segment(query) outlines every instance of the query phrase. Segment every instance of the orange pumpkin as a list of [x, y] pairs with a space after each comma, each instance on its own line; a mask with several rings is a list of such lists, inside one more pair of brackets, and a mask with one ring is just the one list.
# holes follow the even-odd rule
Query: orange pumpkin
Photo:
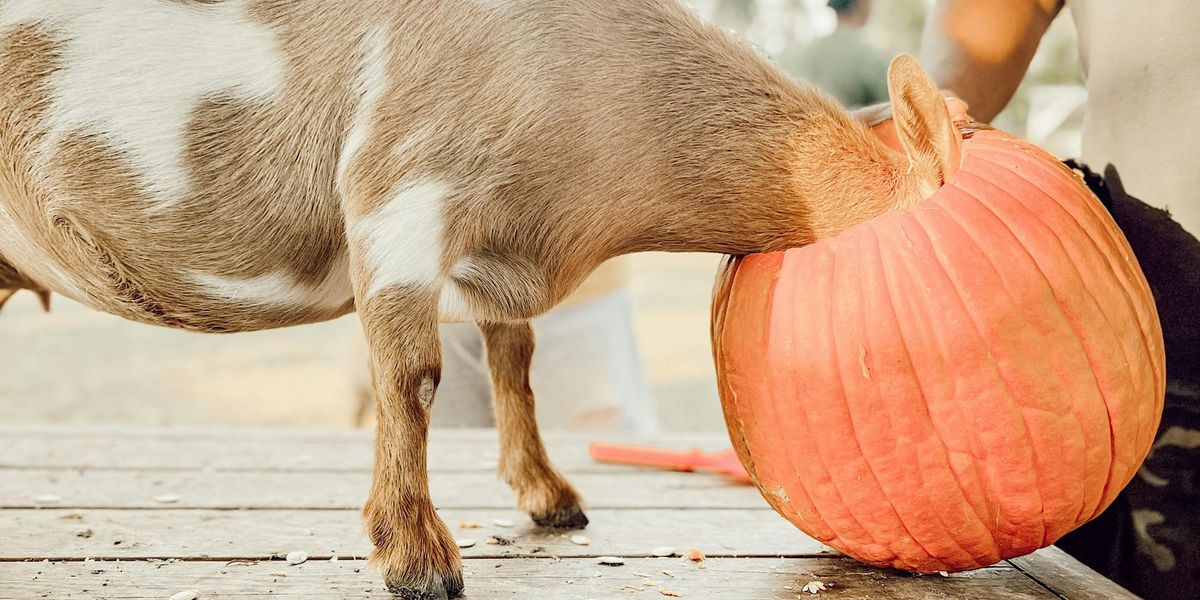
[[1135, 474], [1155, 435], [1165, 390], [1163, 343], [1152, 295], [1127, 242], [1098, 200], [1070, 170], [1038, 147], [989, 129], [962, 141], [959, 167], [933, 196], [911, 208], [894, 211], [807, 247], [731, 260], [719, 279], [713, 322], [714, 352], [727, 425], [740, 458], [769, 504], [806, 533], [861, 561], [918, 572], [957, 571], [981, 567], [1039, 549], [1101, 513]]

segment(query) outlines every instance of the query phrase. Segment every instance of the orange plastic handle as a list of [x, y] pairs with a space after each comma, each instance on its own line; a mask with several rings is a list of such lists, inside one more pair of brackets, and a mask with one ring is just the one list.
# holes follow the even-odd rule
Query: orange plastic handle
[[656, 467], [680, 471], [693, 471], [704, 462], [702, 452], [697, 449], [683, 451], [646, 447], [612, 444], [594, 443], [589, 446], [592, 459], [601, 462]]

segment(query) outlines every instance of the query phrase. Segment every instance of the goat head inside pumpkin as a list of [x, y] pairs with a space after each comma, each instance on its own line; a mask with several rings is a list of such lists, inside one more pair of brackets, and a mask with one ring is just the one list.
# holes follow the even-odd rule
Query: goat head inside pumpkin
[[[895, 127], [900, 146], [916, 167], [947, 175], [927, 199], [855, 226], [803, 249], [731, 259], [719, 277], [713, 312], [714, 353], [727, 425], [740, 457], [769, 504], [804, 531], [860, 561], [920, 572], [966, 570], [1032, 552], [1100, 514], [1134, 475], [1151, 446], [1162, 409], [1166, 378], [1162, 336], [1151, 292], [1126, 240], [1100, 203], [1076, 175], [1043, 150], [995, 130], [956, 136], [949, 145], [927, 134], [943, 129], [897, 110]], [[893, 85], [894, 104], [903, 107], [932, 87], [924, 91]]]

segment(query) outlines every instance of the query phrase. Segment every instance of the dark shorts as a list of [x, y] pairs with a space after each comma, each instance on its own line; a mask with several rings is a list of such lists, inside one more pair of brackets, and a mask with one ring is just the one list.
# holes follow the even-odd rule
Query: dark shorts
[[1154, 447], [1138, 474], [1109, 509], [1098, 518], [1060, 540], [1057, 545], [1101, 573], [1149, 600], [1200, 600], [1200, 461], [1200, 242], [1162, 211], [1124, 193], [1118, 170], [1110, 166], [1100, 175], [1088, 172], [1088, 180], [1128, 238], [1153, 291], [1163, 328], [1166, 351], [1168, 387], [1163, 417]]

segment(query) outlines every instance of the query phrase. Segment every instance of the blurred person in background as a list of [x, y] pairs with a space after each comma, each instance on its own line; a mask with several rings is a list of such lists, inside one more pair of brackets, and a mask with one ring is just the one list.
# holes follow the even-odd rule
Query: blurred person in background
[[[647, 434], [658, 431], [656, 411], [644, 373], [634, 331], [632, 300], [626, 286], [628, 277], [626, 261], [618, 259], [603, 264], [564, 302], [533, 322], [537, 340], [530, 376], [537, 400], [536, 410], [539, 427], [545, 430], [567, 429], [600, 432]], [[443, 360], [442, 375], [431, 423], [435, 427], [495, 427], [492, 385], [483, 335], [475, 323], [441, 323], [440, 332]], [[358, 338], [356, 392], [359, 399], [358, 422], [365, 425], [374, 415], [374, 400], [368, 368], [366, 346], [361, 334]]]
[[833, 33], [806, 46], [788, 50], [780, 59], [782, 66], [795, 76], [813, 83], [848, 107], [855, 108], [888, 101], [886, 75], [889, 58], [869, 40], [864, 29], [871, 15], [871, 0], [829, 0], [828, 5], [837, 15], [837, 28]]
[[[1149, 599], [1200, 599], [1200, 388], [1200, 185], [1200, 36], [1200, 1], [1168, 0], [1150, 3], [1108, 0], [939, 0], [925, 29], [921, 59], [947, 95], [965, 99], [974, 118], [987, 123], [1008, 104], [1026, 72], [1044, 33], [1064, 6], [1069, 7], [1078, 31], [1078, 42], [1088, 90], [1081, 161], [1094, 188], [1128, 238], [1153, 291], [1163, 328], [1166, 351], [1168, 385], [1162, 424], [1152, 452], [1133, 481], [1103, 515], [1058, 542], [1060, 547], [1135, 593]], [[870, 122], [880, 116], [874, 109], [859, 113]]]

